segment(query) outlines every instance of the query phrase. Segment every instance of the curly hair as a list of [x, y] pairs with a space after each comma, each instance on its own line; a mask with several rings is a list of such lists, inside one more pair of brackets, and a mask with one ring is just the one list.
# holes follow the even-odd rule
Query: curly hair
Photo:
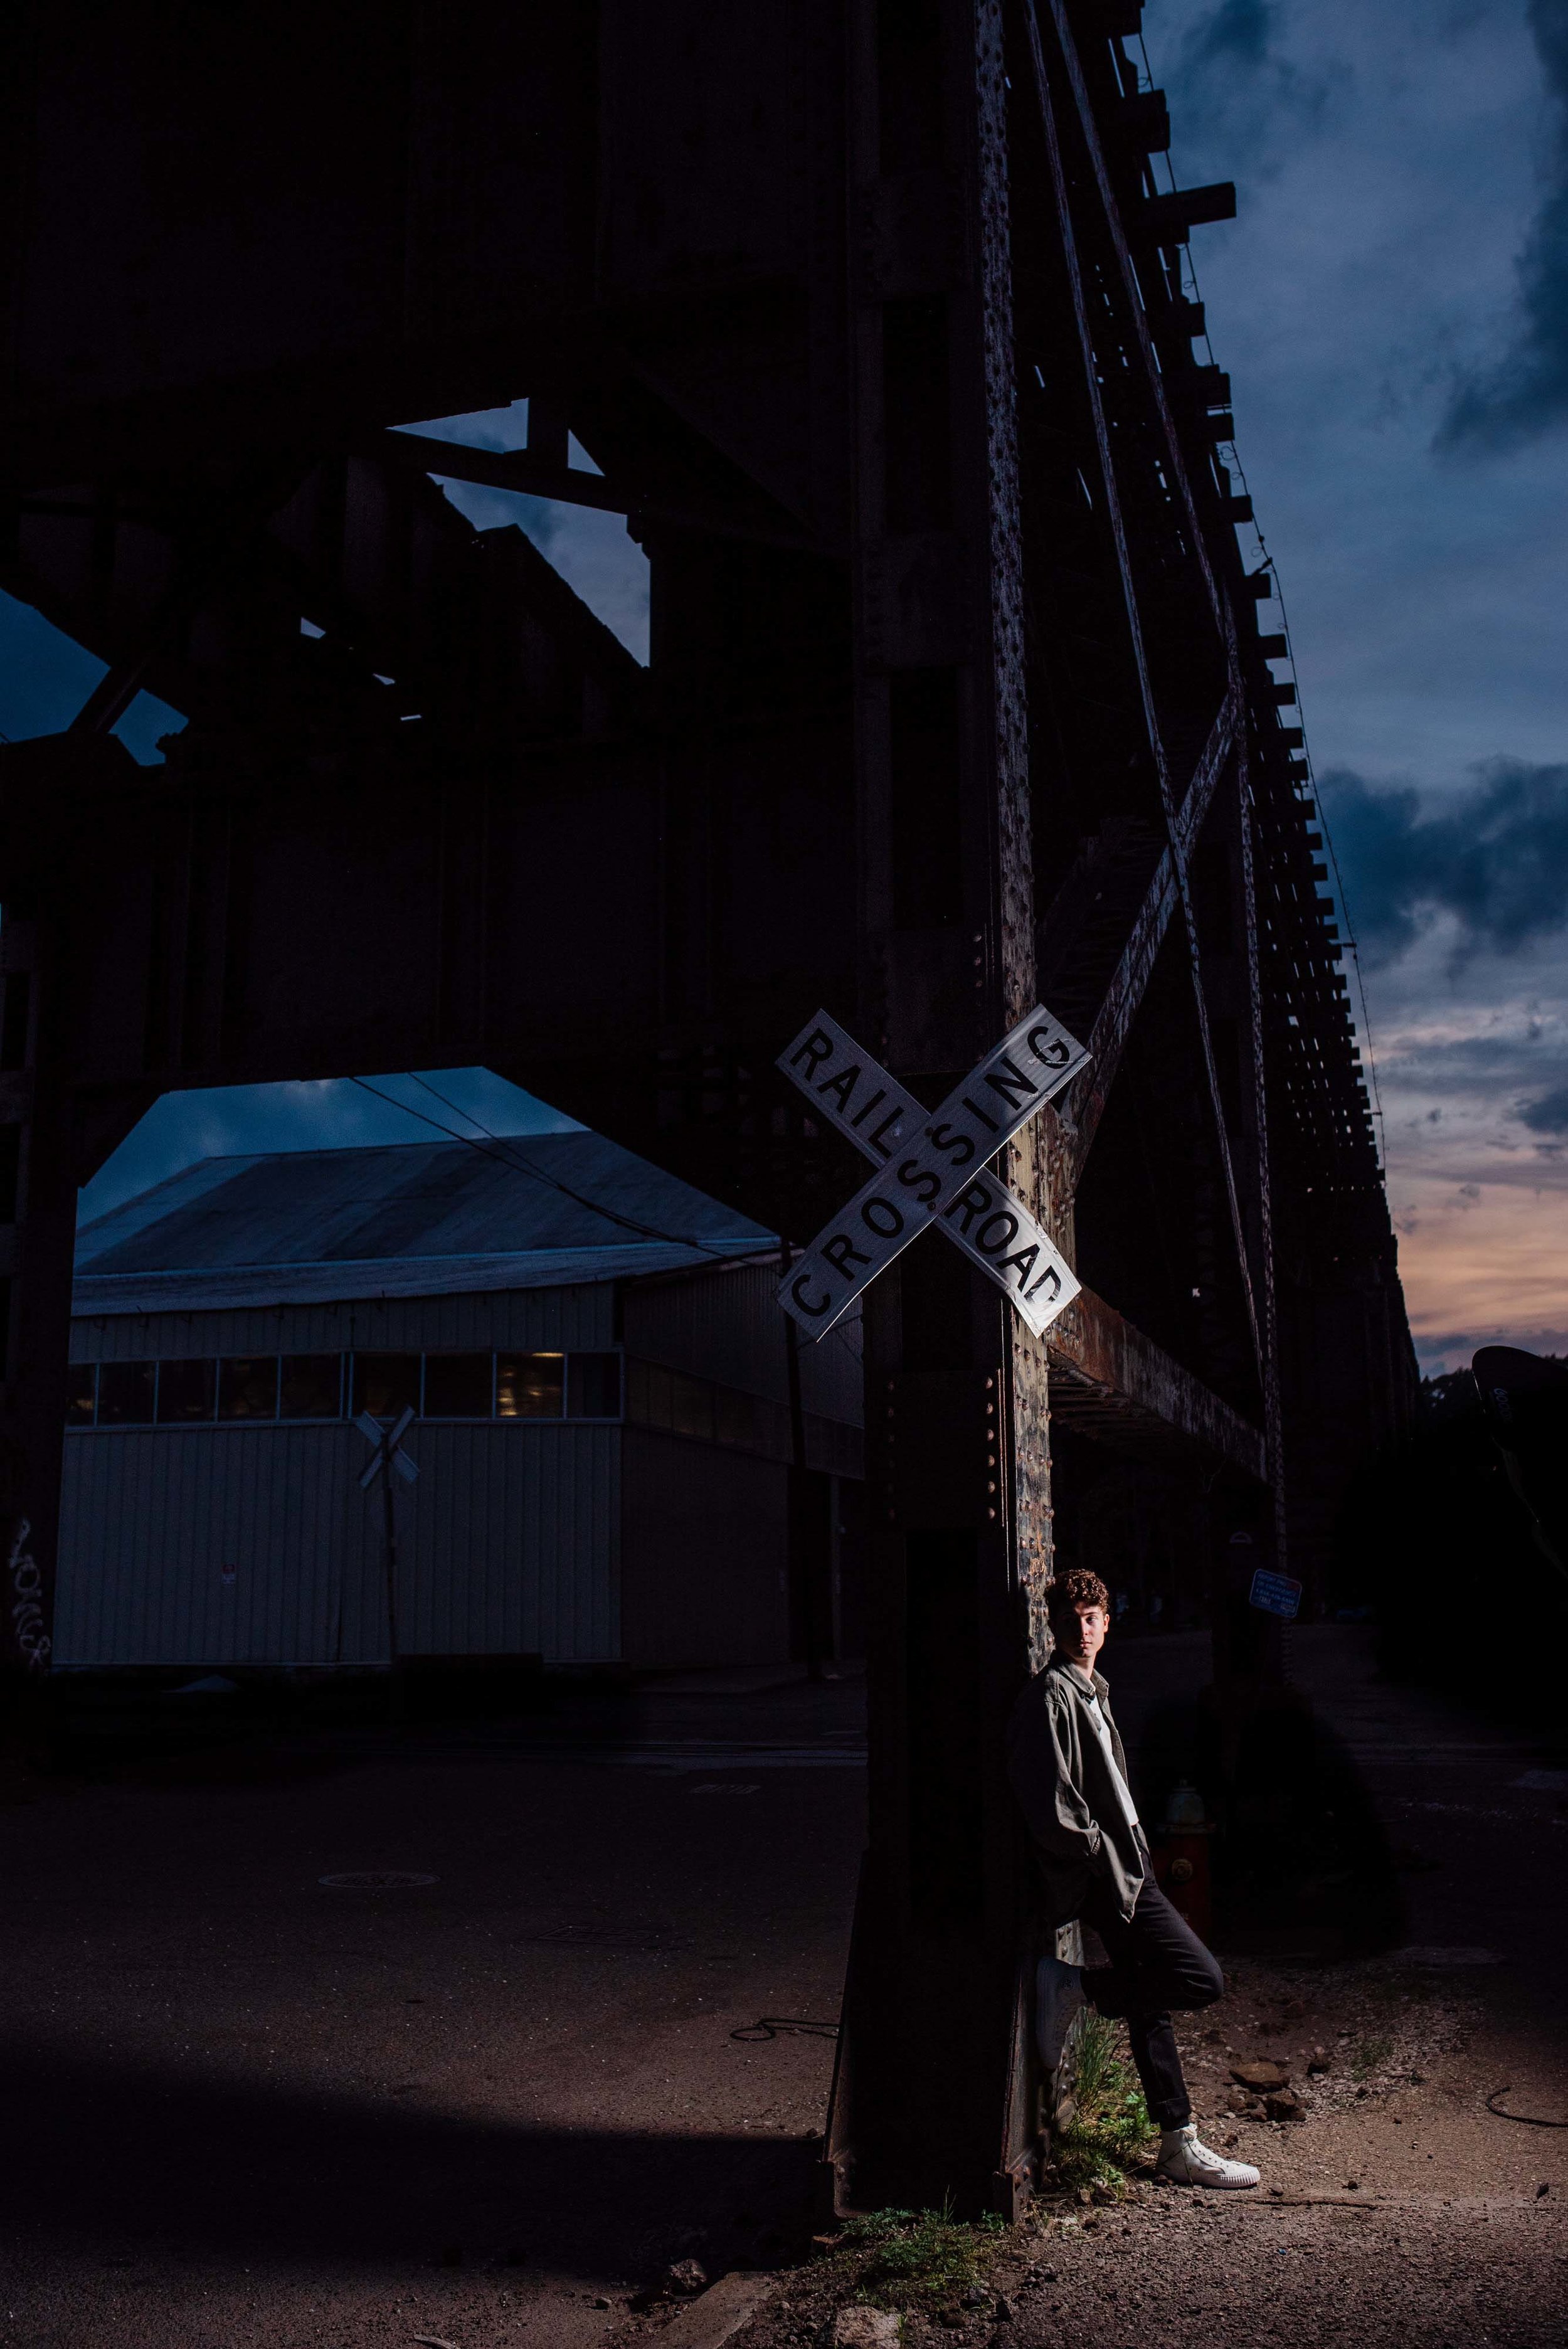
[[1057, 1577], [1046, 1586], [1045, 1599], [1048, 1619], [1055, 1632], [1062, 1620], [1070, 1620], [1080, 1608], [1099, 1607], [1109, 1614], [1110, 1601], [1108, 1588], [1100, 1578], [1085, 1568], [1071, 1568]]

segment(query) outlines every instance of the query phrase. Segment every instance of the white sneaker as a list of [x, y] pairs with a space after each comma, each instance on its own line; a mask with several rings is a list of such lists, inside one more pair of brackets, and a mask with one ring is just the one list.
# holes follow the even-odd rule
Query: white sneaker
[[1049, 1955], [1039, 1960], [1037, 1974], [1036, 2034], [1042, 2064], [1047, 2074], [1054, 2074], [1060, 2064], [1068, 2033], [1075, 2015], [1086, 2003], [1081, 1985], [1080, 1970]]
[[1181, 2128], [1164, 2131], [1155, 2173], [1174, 2182], [1218, 2189], [1244, 2189], [1257, 2187], [1260, 2182], [1260, 2170], [1249, 2164], [1226, 2159], [1205, 2146], [1198, 2137], [1196, 2125], [1191, 2122]]

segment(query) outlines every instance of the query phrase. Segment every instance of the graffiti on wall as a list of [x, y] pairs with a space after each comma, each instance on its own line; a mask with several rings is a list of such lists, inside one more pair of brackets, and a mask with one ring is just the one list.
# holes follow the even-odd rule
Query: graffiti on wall
[[53, 1643], [45, 1630], [41, 1571], [28, 1546], [32, 1529], [30, 1519], [20, 1518], [7, 1560], [14, 1639], [29, 1669], [41, 1671], [46, 1668]]

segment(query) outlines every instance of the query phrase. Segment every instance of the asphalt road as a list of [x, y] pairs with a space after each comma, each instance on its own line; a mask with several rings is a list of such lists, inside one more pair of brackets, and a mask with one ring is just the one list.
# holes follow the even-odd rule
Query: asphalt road
[[[636, 1716], [459, 1731], [363, 1732], [222, 1747], [77, 1784], [15, 1786], [0, 1819], [4, 1869], [5, 2277], [0, 2338], [38, 2349], [230, 2349], [411, 2341], [596, 2343], [615, 2317], [593, 2306], [694, 2251], [717, 2270], [745, 2257], [764, 2265], [800, 2240], [833, 2045], [820, 2031], [732, 2037], [766, 2016], [833, 2023], [863, 1824], [856, 1690], [795, 1687], [739, 1698], [654, 1700]], [[397, 1889], [328, 1888], [324, 1876], [402, 1870], [430, 1880]]]

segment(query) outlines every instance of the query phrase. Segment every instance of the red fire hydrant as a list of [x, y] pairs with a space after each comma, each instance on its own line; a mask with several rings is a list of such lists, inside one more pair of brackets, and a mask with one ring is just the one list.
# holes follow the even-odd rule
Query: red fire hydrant
[[1157, 1883], [1202, 1941], [1211, 1939], [1212, 1917], [1211, 1841], [1215, 1828], [1205, 1817], [1202, 1796], [1191, 1783], [1182, 1779], [1173, 1790], [1167, 1804], [1164, 1821], [1157, 1832], [1153, 1850]]

